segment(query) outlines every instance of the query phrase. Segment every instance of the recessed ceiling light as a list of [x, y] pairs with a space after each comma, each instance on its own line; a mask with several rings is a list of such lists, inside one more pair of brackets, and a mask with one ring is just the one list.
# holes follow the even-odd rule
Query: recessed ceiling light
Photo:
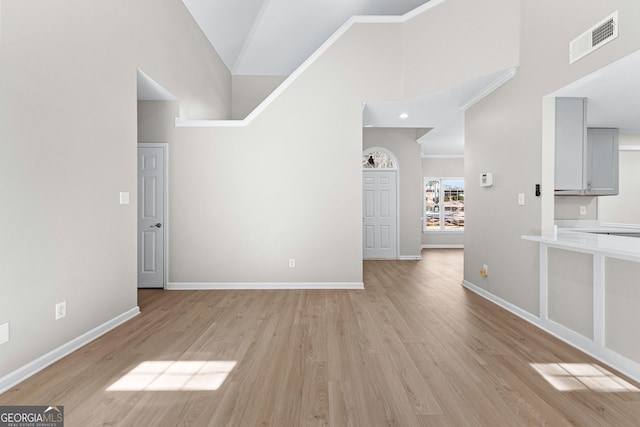
[[406, 113], [401, 113], [399, 116], [400, 119], [404, 119], [408, 118], [408, 114]]

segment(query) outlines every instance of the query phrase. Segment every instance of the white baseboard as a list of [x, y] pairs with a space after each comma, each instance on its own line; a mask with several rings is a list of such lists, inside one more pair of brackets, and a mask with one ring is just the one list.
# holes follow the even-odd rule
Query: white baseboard
[[492, 294], [484, 289], [477, 286], [465, 280], [462, 281], [462, 286], [468, 289], [512, 313], [537, 326], [539, 322], [539, 317], [526, 311], [515, 305]]
[[637, 382], [640, 382], [640, 363], [626, 357], [608, 348], [596, 345], [594, 341], [579, 334], [572, 330], [549, 319], [543, 319], [516, 306], [463, 279], [462, 286], [492, 302], [562, 341], [601, 362], [622, 373]]
[[167, 284], [167, 290], [283, 290], [288, 289], [292, 290], [297, 289], [332, 289], [361, 290], [365, 288], [363, 282], [269, 282], [231, 282], [227, 283], [219, 282], [210, 283], [202, 282], [171, 282]]
[[64, 357], [134, 317], [140, 313], [140, 308], [137, 306], [129, 310], [66, 343], [1, 378], [0, 379], [0, 394], [11, 388]]
[[422, 249], [461, 249], [465, 248], [463, 244], [425, 244], [421, 245]]
[[412, 255], [402, 256], [402, 255], [397, 259], [402, 260], [421, 260], [423, 256], [419, 255]]

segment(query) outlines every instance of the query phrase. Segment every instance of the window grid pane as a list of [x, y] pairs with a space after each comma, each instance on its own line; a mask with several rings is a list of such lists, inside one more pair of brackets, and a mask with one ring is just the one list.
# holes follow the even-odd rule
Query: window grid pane
[[464, 183], [460, 180], [443, 180], [444, 194], [444, 203], [445, 229], [450, 230], [459, 230], [464, 229]]
[[425, 183], [425, 203], [426, 208], [425, 217], [426, 222], [425, 225], [426, 229], [431, 230], [439, 230], [441, 222], [440, 201], [440, 180], [430, 180]]
[[464, 181], [461, 179], [449, 178], [425, 178], [425, 218], [424, 231], [445, 230], [450, 231], [460, 230], [464, 230]]

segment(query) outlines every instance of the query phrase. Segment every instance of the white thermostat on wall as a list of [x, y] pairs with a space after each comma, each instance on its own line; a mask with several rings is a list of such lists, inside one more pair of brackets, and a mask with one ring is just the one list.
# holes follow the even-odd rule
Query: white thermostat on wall
[[490, 172], [485, 172], [480, 175], [480, 186], [487, 187], [492, 186], [493, 184], [493, 174]]

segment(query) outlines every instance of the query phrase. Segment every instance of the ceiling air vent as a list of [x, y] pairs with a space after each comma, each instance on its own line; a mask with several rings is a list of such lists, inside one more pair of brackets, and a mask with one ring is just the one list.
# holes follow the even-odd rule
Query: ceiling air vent
[[615, 12], [569, 43], [570, 54], [569, 59], [570, 64], [575, 62], [590, 53], [618, 37], [618, 11]]

